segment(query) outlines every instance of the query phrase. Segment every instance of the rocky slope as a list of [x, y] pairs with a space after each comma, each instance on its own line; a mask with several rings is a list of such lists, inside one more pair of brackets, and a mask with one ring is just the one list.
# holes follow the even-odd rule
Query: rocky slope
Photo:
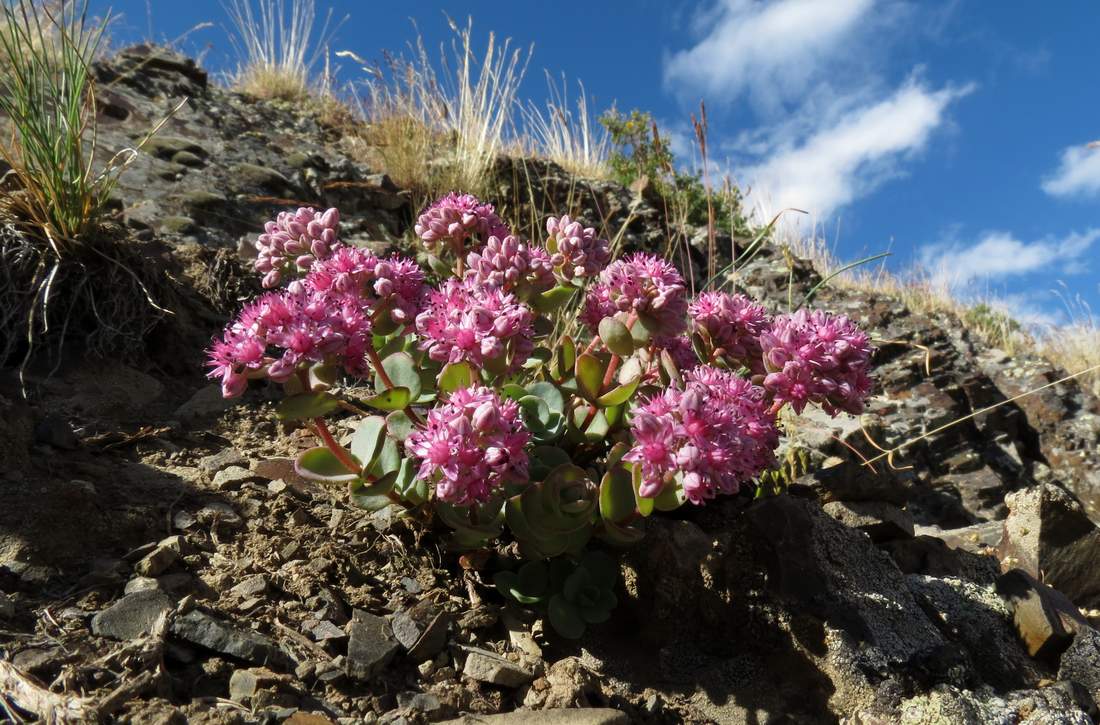
[[[256, 285], [238, 249], [274, 211], [299, 203], [340, 207], [348, 241], [385, 248], [406, 233], [416, 199], [341, 152], [339, 137], [307, 113], [256, 102], [211, 86], [195, 63], [160, 49], [134, 48], [99, 66], [103, 152], [130, 146], [185, 95], [191, 98], [133, 164], [118, 192], [122, 219], [133, 241], [179, 288], [180, 309], [156, 331], [140, 364], [73, 358], [52, 375], [32, 375], [28, 401], [5, 370], [0, 385], [0, 683], [9, 707], [131, 722], [424, 722], [520, 711], [499, 722], [633, 722], [1085, 723], [1095, 721], [1100, 693], [1100, 636], [1087, 619], [1100, 605], [1100, 531], [1090, 518], [1100, 497], [1100, 403], [1071, 381], [984, 412], [882, 458], [886, 450], [1065, 375], [1040, 361], [987, 349], [953, 318], [920, 316], [884, 294], [826, 288], [816, 303], [848, 314], [875, 332], [878, 393], [863, 419], [834, 421], [809, 414], [788, 423], [793, 444], [811, 453], [815, 471], [794, 481], [786, 495], [752, 502], [738, 497], [651, 521], [645, 542], [625, 555], [619, 610], [579, 645], [559, 639], [525, 613], [504, 605], [480, 570], [463, 568], [435, 532], [384, 511], [371, 515], [350, 507], [342, 494], [296, 478], [288, 461], [307, 439], [274, 419], [270, 396], [259, 388], [232, 406], [201, 378], [201, 347]], [[568, 211], [623, 234], [628, 246], [658, 248], [667, 231], [659, 208], [613, 184], [578, 181], [543, 161], [501, 159], [497, 198], [515, 219]], [[820, 279], [811, 266], [766, 249], [734, 282], [779, 308]]]

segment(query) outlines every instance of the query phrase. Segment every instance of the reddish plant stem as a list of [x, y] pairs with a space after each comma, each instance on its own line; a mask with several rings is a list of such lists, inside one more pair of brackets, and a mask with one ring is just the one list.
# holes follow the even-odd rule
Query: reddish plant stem
[[362, 473], [361, 467], [356, 463], [348, 451], [336, 441], [324, 420], [322, 417], [315, 417], [313, 421], [318, 434], [323, 443], [349, 472], [359, 475]]

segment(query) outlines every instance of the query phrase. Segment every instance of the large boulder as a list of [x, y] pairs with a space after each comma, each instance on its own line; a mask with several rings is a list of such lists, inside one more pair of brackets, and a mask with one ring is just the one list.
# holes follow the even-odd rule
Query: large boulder
[[1100, 558], [1100, 529], [1089, 518], [1079, 500], [1063, 488], [1050, 484], [1042, 484], [1008, 495], [1005, 500], [1010, 512], [1004, 524], [1004, 535], [998, 551], [1005, 569], [1020, 568], [1035, 578], [1059, 590], [1081, 607], [1100, 608], [1100, 569], [1095, 565]]

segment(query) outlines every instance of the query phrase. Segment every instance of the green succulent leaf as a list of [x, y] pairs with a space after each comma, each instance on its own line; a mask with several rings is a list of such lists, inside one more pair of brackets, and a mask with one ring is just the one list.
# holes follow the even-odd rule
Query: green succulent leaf
[[553, 312], [569, 301], [577, 289], [570, 286], [564, 286], [560, 285], [553, 288], [533, 297], [530, 305], [540, 312], [546, 313]]
[[602, 409], [601, 413], [605, 420], [609, 431], [617, 429], [624, 421], [625, 417], [626, 405], [619, 405]]
[[416, 426], [404, 411], [392, 411], [385, 419], [387, 432], [398, 442], [403, 443], [414, 430]]
[[438, 391], [448, 395], [459, 389], [471, 387], [477, 379], [477, 375], [470, 363], [464, 361], [460, 362], [449, 363], [443, 367], [438, 379]]
[[683, 387], [683, 381], [679, 370], [668, 351], [666, 350], [661, 350], [660, 355], [660, 362], [663, 375], [668, 377], [669, 382], [679, 387]]
[[[451, 541], [452, 547], [460, 549], [468, 549], [481, 547], [491, 539], [499, 535], [503, 526], [503, 501], [496, 499], [471, 507], [461, 507], [437, 500], [435, 504], [435, 512], [443, 522], [453, 529], [455, 533]], [[476, 519], [471, 516], [471, 509], [475, 509]]]
[[555, 594], [550, 599], [548, 605], [548, 617], [551, 625], [558, 634], [569, 639], [578, 639], [582, 637], [586, 628], [586, 624], [577, 607], [568, 601], [560, 594]]
[[641, 378], [639, 377], [631, 381], [617, 387], [598, 398], [597, 403], [602, 407], [612, 407], [624, 404], [631, 399], [640, 384]]
[[388, 436], [384, 438], [380, 449], [375, 460], [367, 469], [370, 474], [377, 477], [387, 475], [398, 470], [402, 460], [400, 454], [400, 450], [396, 442]]
[[349, 471], [345, 465], [327, 447], [322, 446], [305, 450], [295, 459], [294, 466], [296, 472], [305, 479], [328, 482], [341, 482], [354, 481], [360, 478], [359, 473]]
[[595, 402], [599, 396], [605, 368], [602, 362], [592, 354], [584, 353], [577, 357], [575, 370], [578, 392], [582, 397], [591, 402]]
[[325, 392], [308, 392], [296, 394], [283, 399], [276, 407], [276, 416], [282, 420], [300, 420], [321, 417], [336, 410], [339, 406], [339, 400], [334, 396]]
[[383, 477], [369, 484], [365, 483], [361, 478], [349, 483], [349, 497], [352, 503], [358, 507], [370, 511], [377, 511], [393, 503], [388, 494], [393, 490], [397, 475], [395, 471], [394, 473]]
[[317, 363], [309, 368], [308, 374], [311, 390], [326, 390], [334, 385], [338, 379], [340, 374], [340, 368], [335, 365], [328, 365], [321, 363]]
[[628, 327], [615, 317], [605, 317], [600, 322], [598, 328], [598, 335], [608, 350], [621, 357], [628, 357], [634, 353], [634, 341]]
[[434, 255], [426, 255], [426, 260], [429, 267], [434, 274], [441, 277], [448, 277], [452, 275], [453, 271], [448, 263]]
[[619, 522], [631, 516], [635, 512], [636, 502], [631, 474], [621, 467], [617, 467], [606, 472], [601, 482], [600, 489], [600, 515], [606, 521]]
[[529, 384], [526, 389], [528, 393], [543, 400], [552, 412], [563, 413], [565, 408], [564, 403], [564, 399], [558, 387], [549, 382], [543, 381], [539, 381]]
[[427, 480], [418, 477], [418, 463], [409, 457], [401, 460], [394, 484], [394, 488], [402, 498], [415, 505], [424, 504], [428, 499], [429, 492]]
[[[382, 360], [382, 367], [393, 384], [393, 388], [408, 388], [409, 400], [414, 400], [420, 396], [422, 389], [422, 383], [420, 371], [412, 357], [406, 352], [395, 352]], [[375, 390], [379, 393], [385, 392], [388, 386], [384, 382], [381, 375], [375, 375]]]
[[404, 387], [396, 387], [380, 393], [363, 401], [367, 405], [374, 408], [387, 411], [402, 410], [408, 406], [412, 398], [409, 388]]
[[382, 442], [385, 437], [388, 422], [380, 416], [369, 416], [362, 419], [358, 424], [352, 436], [350, 447], [352, 454], [368, 468], [373, 464], [382, 447]]

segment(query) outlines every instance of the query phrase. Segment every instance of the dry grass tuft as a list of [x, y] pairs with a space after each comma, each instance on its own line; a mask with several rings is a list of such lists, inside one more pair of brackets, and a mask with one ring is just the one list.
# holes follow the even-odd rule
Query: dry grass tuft
[[337, 54], [360, 62], [368, 76], [358, 109], [367, 126], [355, 141], [362, 154], [385, 169], [396, 181], [430, 197], [456, 188], [475, 193], [483, 191], [492, 165], [505, 148], [512, 133], [519, 86], [525, 74], [531, 51], [512, 47], [510, 39], [499, 43], [492, 32], [483, 53], [476, 52], [471, 19], [463, 28], [449, 20], [454, 35], [449, 45], [441, 46], [437, 61], [428, 51], [421, 36], [409, 48], [409, 55], [387, 55], [383, 65], [370, 65], [347, 51]]
[[[229, 0], [225, 8], [232, 22], [230, 38], [242, 60], [232, 78], [232, 85], [242, 92], [257, 98], [271, 100], [300, 101], [313, 97], [313, 72], [325, 53], [327, 44], [341, 23], [333, 24], [331, 8], [321, 28], [315, 32], [316, 12], [314, 0], [290, 0], [289, 10], [284, 0]], [[327, 87], [327, 73], [321, 78], [321, 88]]]
[[560, 87], [555, 83], [548, 71], [546, 75], [549, 92], [544, 111], [531, 101], [521, 110], [529, 145], [528, 151], [549, 159], [575, 175], [586, 179], [606, 179], [610, 177], [609, 158], [611, 139], [606, 130], [589, 111], [588, 99], [583, 83], [578, 83], [580, 90], [575, 102], [575, 109], [571, 106], [566, 78], [562, 77]]

